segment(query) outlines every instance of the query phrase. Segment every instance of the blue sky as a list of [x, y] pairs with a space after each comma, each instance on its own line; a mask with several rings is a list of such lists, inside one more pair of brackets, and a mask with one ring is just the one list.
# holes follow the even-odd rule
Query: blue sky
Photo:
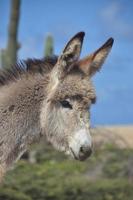
[[[45, 38], [48, 33], [52, 34], [54, 38], [55, 50], [55, 54], [59, 54], [66, 43], [73, 35], [79, 31], [85, 31], [86, 35], [81, 56], [82, 57], [88, 54], [96, 49], [110, 37], [114, 37], [115, 41], [114, 45], [110, 54], [100, 73], [97, 74], [94, 78], [94, 83], [97, 93], [97, 104], [92, 107], [91, 115], [92, 117], [92, 125], [125, 124], [133, 124], [133, 55], [133, 1], [129, 0], [69, 0], [65, 1], [59, 0], [37, 0], [39, 1], [31, 0], [22, 0], [21, 9], [21, 14], [19, 28], [19, 35], [18, 39], [22, 46], [19, 52], [19, 59], [31, 57], [41, 58], [43, 55]], [[0, 49], [6, 47], [7, 37], [7, 32], [10, 7], [10, 0], [0, 0]]]

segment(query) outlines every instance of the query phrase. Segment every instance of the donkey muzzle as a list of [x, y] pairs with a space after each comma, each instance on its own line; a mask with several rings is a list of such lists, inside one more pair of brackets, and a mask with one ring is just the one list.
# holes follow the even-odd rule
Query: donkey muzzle
[[80, 130], [76, 132], [70, 142], [70, 145], [69, 145], [72, 156], [76, 159], [82, 161], [89, 157], [91, 155], [92, 151], [92, 143], [90, 133], [88, 130], [84, 129], [80, 129]]

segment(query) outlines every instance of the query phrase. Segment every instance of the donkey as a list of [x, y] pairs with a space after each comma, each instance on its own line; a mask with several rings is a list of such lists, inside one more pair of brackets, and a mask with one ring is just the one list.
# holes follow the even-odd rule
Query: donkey
[[83, 32], [79, 32], [68, 42], [61, 54], [58, 58], [49, 58], [41, 60], [29, 60], [21, 62], [9, 69], [5, 69], [0, 72], [0, 179], [13, 164], [27, 150], [30, 145], [44, 137], [57, 149], [65, 153], [70, 155], [75, 159], [82, 161], [91, 155], [92, 149], [92, 142], [90, 132], [90, 111], [91, 104], [95, 103], [96, 99], [95, 91], [90, 78], [98, 71], [99, 71], [113, 44], [113, 39], [111, 38], [102, 46], [92, 54], [80, 60], [79, 59], [80, 54], [85, 33]]

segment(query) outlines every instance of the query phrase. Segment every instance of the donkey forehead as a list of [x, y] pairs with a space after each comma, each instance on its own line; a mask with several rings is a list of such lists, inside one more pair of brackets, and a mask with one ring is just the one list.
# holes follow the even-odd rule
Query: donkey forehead
[[71, 98], [78, 97], [86, 99], [86, 101], [90, 101], [88, 100], [93, 99], [96, 97], [94, 88], [91, 81], [88, 77], [82, 77], [81, 75], [77, 74], [72, 74], [65, 77], [61, 83], [60, 81], [56, 89], [56, 91], [54, 97], [56, 99], [60, 99]]

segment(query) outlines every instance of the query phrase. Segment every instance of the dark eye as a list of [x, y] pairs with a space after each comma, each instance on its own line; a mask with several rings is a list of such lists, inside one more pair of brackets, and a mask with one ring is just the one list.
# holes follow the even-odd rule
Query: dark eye
[[95, 97], [91, 99], [92, 104], [95, 104], [96, 102], [96, 97]]
[[64, 100], [62, 101], [60, 101], [60, 102], [62, 106], [62, 107], [72, 109], [72, 105], [68, 102], [70, 101]]

